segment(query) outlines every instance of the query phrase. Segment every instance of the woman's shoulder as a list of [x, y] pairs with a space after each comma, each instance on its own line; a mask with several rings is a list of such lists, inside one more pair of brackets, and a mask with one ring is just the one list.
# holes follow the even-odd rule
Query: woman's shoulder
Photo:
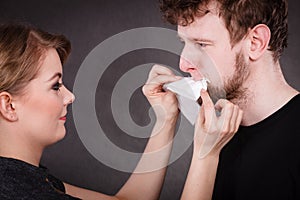
[[49, 174], [47, 168], [43, 167], [37, 167], [23, 161], [11, 158], [0, 157], [0, 199], [38, 199], [58, 199], [56, 200], [65, 199], [75, 199], [65, 194], [63, 183], [60, 180]]

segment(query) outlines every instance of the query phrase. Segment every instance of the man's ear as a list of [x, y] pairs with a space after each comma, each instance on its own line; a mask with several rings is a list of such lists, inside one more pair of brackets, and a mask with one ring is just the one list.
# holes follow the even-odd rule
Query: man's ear
[[259, 24], [252, 28], [249, 34], [248, 33], [248, 37], [250, 41], [249, 56], [251, 60], [256, 60], [260, 58], [265, 52], [268, 48], [269, 46], [269, 42], [271, 37], [271, 33], [269, 28], [267, 25], [261, 24]]
[[9, 121], [15, 121], [17, 120], [17, 116], [14, 104], [12, 100], [12, 95], [7, 92], [1, 92], [0, 95], [0, 112], [3, 118]]

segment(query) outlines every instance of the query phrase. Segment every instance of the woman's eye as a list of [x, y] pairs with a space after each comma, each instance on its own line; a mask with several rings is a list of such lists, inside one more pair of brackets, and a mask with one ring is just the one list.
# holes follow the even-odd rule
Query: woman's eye
[[58, 82], [54, 84], [52, 88], [52, 89], [57, 91], [61, 88], [63, 84]]

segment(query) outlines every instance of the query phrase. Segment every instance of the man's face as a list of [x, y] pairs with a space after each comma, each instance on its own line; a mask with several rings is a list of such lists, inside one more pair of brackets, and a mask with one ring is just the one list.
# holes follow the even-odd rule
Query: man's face
[[208, 89], [210, 95], [214, 101], [221, 98], [233, 99], [240, 98], [246, 90], [242, 86], [248, 75], [248, 66], [245, 60], [245, 58], [241, 50], [242, 49], [240, 44], [235, 45], [232, 49], [230, 42], [230, 38], [229, 33], [224, 24], [223, 20], [216, 14], [210, 12], [201, 17], [196, 17], [193, 23], [192, 23], [187, 26], [178, 26], [178, 35], [184, 43], [184, 47], [182, 51], [180, 62], [180, 69], [185, 72], [189, 73], [195, 80], [199, 80], [203, 78], [208, 78], [210, 82]]

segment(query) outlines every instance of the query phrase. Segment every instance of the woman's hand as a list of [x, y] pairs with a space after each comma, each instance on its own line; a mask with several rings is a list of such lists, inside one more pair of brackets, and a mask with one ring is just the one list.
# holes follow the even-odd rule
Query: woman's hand
[[173, 82], [178, 80], [182, 77], [175, 76], [173, 72], [169, 69], [165, 67], [158, 65], [154, 65], [151, 70], [149, 74], [148, 79], [147, 81], [143, 87], [143, 92], [146, 97], [154, 110], [155, 113], [158, 120], [168, 120], [178, 116], [178, 106], [176, 97], [172, 92], [163, 90], [163, 85], [166, 83]]
[[178, 80], [178, 78], [168, 68], [157, 65], [154, 65], [151, 70], [147, 81], [143, 87], [143, 92], [150, 103], [156, 115], [156, 121], [144, 152], [134, 172], [116, 195], [120, 199], [126, 199], [137, 200], [141, 199], [150, 200], [158, 199], [160, 194], [170, 157], [172, 149], [178, 113], [178, 109], [176, 96], [173, 93], [163, 90], [163, 84]]
[[[227, 144], [237, 131], [242, 120], [243, 112], [240, 108], [227, 100], [221, 99], [214, 105], [211, 99], [206, 91], [202, 90], [201, 92], [202, 104], [199, 114], [198, 118], [195, 125], [194, 153], [198, 153], [200, 159], [208, 155], [213, 155], [218, 156], [223, 147]], [[217, 117], [216, 111], [220, 113]]]

